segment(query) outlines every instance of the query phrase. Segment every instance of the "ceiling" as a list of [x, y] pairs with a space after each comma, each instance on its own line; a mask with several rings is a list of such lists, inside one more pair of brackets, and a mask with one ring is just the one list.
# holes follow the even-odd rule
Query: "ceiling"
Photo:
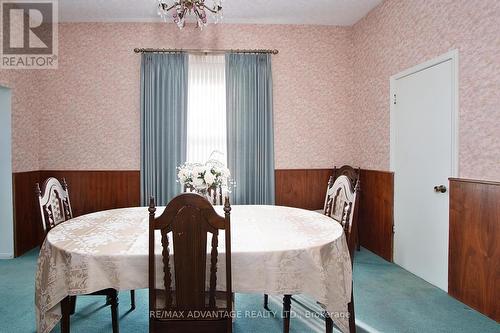
[[[372, 9], [384, 0], [224, 0], [223, 4], [224, 12], [224, 23], [268, 24], [308, 24], [349, 26], [355, 23], [363, 17]], [[59, 0], [59, 17], [61, 22], [149, 22], [160, 21], [157, 12], [158, 0]], [[206, 0], [209, 7], [213, 0]], [[168, 0], [172, 4], [173, 0]]]

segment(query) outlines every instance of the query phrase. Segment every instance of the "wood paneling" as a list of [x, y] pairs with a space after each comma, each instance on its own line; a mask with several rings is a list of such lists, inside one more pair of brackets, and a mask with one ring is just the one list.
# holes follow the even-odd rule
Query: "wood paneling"
[[109, 209], [140, 205], [140, 171], [32, 171], [34, 172], [13, 173], [14, 209], [15, 256], [21, 255], [27, 251], [41, 244], [43, 237], [43, 231], [41, 225], [37, 203], [34, 192], [34, 183], [42, 181], [51, 176], [60, 179], [65, 177], [68, 183], [72, 208], [74, 216]]
[[327, 185], [329, 177], [332, 175], [332, 169], [280, 169], [275, 171], [275, 201], [276, 205], [295, 207], [312, 210], [322, 209], [324, 204]]
[[499, 322], [500, 318], [500, 189], [500, 183], [478, 181], [459, 179], [450, 179], [450, 218], [449, 241], [449, 294], [468, 305]]
[[45, 179], [49, 177], [66, 178], [68, 186], [73, 213], [75, 217], [81, 215], [93, 212], [110, 209], [127, 207], [140, 205], [140, 171], [40, 171], [41, 179]]
[[29, 172], [13, 173], [13, 194], [14, 216], [14, 256], [19, 256], [40, 244], [44, 237], [44, 233], [39, 216], [40, 216], [38, 202], [34, 190], [34, 186], [36, 182], [40, 182], [40, 175], [39, 171], [33, 171]]
[[[361, 170], [360, 178], [361, 186], [361, 193], [359, 213], [359, 224], [361, 245], [387, 260], [392, 261], [393, 231], [393, 173], [373, 170]], [[276, 195], [276, 204], [314, 210], [323, 208], [328, 179], [332, 173], [332, 169], [281, 169], [275, 171]]]
[[[449, 271], [449, 294], [499, 322], [500, 319], [500, 241], [500, 183], [457, 179], [450, 179], [450, 224]], [[138, 206], [140, 202], [140, 171], [33, 171], [13, 174], [15, 255], [18, 256], [40, 244], [43, 239], [43, 232], [39, 219], [39, 214], [34, 192], [34, 184], [52, 176], [59, 178], [65, 177], [68, 183], [74, 216], [102, 210], [132, 206]], [[394, 180], [393, 173], [373, 170], [361, 170], [361, 193], [359, 213], [360, 244], [387, 260], [392, 261], [393, 238], [392, 229], [393, 224]], [[307, 209], [322, 209], [328, 180], [332, 173], [332, 169], [295, 169], [293, 170], [276, 170], [276, 204]]]
[[393, 258], [393, 216], [394, 194], [394, 174], [390, 172], [370, 170], [366, 170], [362, 169], [360, 174], [361, 192], [359, 215], [359, 226], [358, 224], [361, 245], [371, 251], [387, 260], [392, 262]]
[[[138, 206], [140, 202], [140, 180], [139, 171], [35, 171], [14, 174], [15, 238], [15, 254], [18, 256], [40, 244], [43, 239], [43, 234], [40, 224], [33, 187], [36, 181], [40, 182], [51, 176], [61, 179], [65, 177], [68, 183], [73, 212], [75, 216], [102, 210], [132, 206]], [[365, 247], [388, 260], [392, 260], [392, 208], [393, 178], [391, 173], [367, 170], [361, 170], [361, 193], [359, 223], [361, 244]], [[313, 210], [323, 208], [326, 188], [328, 179], [332, 173], [332, 169], [294, 169], [292, 170], [276, 170], [276, 204]]]

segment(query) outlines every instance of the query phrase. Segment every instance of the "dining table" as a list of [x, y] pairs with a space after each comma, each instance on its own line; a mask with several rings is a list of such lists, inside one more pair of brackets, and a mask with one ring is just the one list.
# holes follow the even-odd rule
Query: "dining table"
[[[351, 301], [352, 267], [343, 227], [334, 220], [317, 212], [297, 208], [269, 205], [231, 205], [232, 289], [237, 293], [254, 293], [274, 295], [305, 294], [320, 303], [339, 329], [344, 332], [349, 332], [347, 304]], [[148, 257], [149, 213], [147, 207], [132, 207], [95, 212], [71, 219], [54, 227], [47, 235], [40, 250], [35, 281], [35, 302], [37, 333], [49, 333], [61, 318], [61, 301], [69, 296], [89, 294], [104, 289], [111, 288], [121, 291], [148, 288]], [[218, 214], [223, 215], [223, 206], [214, 206]], [[157, 217], [165, 207], [157, 207]], [[223, 245], [219, 251], [223, 253]]]

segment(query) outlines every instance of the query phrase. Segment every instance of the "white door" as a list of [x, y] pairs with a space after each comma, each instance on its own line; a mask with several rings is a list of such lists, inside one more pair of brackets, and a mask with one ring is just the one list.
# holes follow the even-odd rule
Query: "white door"
[[11, 154], [11, 90], [0, 86], [0, 259], [12, 258], [14, 253], [13, 234], [13, 212], [12, 189], [12, 177]]
[[391, 78], [392, 99], [391, 104], [391, 164], [395, 175], [394, 184], [394, 259], [395, 263], [425, 280], [446, 291], [448, 287], [448, 255], [449, 205], [448, 178], [454, 176], [456, 165], [455, 154], [455, 77], [456, 59], [452, 56], [439, 59], [432, 63], [427, 63]]

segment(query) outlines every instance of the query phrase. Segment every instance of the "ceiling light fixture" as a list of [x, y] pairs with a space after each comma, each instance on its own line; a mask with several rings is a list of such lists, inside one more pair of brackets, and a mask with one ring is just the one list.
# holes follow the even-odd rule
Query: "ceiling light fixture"
[[220, 22], [223, 18], [222, 5], [222, 0], [212, 0], [213, 4], [211, 8], [205, 4], [205, 0], [176, 0], [172, 1], [168, 0], [159, 0], [158, 13], [165, 22], [167, 22], [170, 10], [172, 13], [173, 22], [181, 29], [185, 27], [186, 19], [187, 15], [194, 15], [196, 18], [196, 26], [201, 29], [207, 25], [207, 11], [213, 14], [215, 24]]

